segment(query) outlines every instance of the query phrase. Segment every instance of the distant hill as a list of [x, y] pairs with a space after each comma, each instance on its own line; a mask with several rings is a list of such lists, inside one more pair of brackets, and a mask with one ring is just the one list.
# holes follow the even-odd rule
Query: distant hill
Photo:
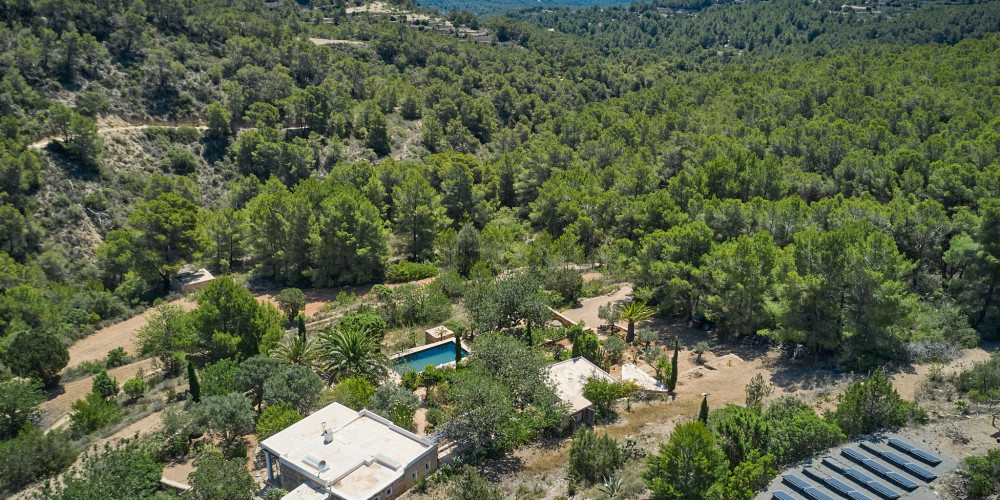
[[632, 0], [493, 0], [474, 2], [466, 2], [458, 0], [425, 0], [420, 2], [420, 6], [437, 8], [446, 13], [452, 9], [459, 10], [466, 10], [480, 16], [503, 13], [536, 7], [551, 8], [582, 8], [594, 6], [619, 6], [631, 4]]

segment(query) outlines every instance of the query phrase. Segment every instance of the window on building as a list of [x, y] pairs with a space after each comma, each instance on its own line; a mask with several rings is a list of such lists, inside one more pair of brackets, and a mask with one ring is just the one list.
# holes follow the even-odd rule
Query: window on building
[[425, 470], [429, 470], [429, 462], [425, 464]]
[[392, 494], [392, 488], [390, 487], [385, 491], [386, 497], [390, 497]]
[[412, 472], [411, 474], [411, 478], [415, 479], [416, 477], [416, 472]]

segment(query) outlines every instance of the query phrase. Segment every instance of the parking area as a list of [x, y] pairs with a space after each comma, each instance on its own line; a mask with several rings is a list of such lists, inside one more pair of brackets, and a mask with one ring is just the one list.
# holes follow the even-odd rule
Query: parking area
[[910, 437], [893, 434], [886, 434], [856, 441], [842, 447], [836, 448], [793, 467], [782, 471], [755, 500], [838, 500], [844, 498], [855, 500], [938, 500], [941, 496], [935, 491], [938, 480], [956, 469], [959, 463], [931, 444], [915, 441]]

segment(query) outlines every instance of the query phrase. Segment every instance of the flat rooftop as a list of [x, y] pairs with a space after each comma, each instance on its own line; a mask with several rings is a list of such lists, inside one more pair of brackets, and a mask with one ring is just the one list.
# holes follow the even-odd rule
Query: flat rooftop
[[[424, 456], [436, 446], [432, 443], [396, 426], [387, 420], [366, 410], [356, 412], [336, 402], [321, 409], [286, 429], [263, 441], [261, 446], [279, 458], [284, 466], [290, 466], [337, 496], [347, 499], [367, 499], [384, 490], [403, 475], [406, 467]], [[329, 435], [324, 436], [324, 422]], [[320, 469], [314, 465], [324, 461]]]
[[190, 285], [214, 280], [214, 276], [206, 269], [200, 269], [196, 271], [188, 271], [179, 273], [173, 278], [183, 285]]
[[580, 356], [553, 364], [548, 367], [550, 376], [555, 386], [557, 396], [561, 401], [570, 403], [572, 412], [576, 412], [592, 404], [582, 396], [584, 386], [589, 378], [602, 378], [612, 382], [617, 382], [615, 378], [582, 356]]

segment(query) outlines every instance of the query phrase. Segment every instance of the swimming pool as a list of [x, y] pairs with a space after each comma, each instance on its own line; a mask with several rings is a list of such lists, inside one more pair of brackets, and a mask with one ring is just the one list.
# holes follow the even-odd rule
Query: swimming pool
[[[428, 365], [438, 366], [455, 361], [455, 340], [448, 340], [441, 342], [435, 343], [418, 350], [400, 356], [393, 359], [393, 368], [396, 372], [401, 373], [412, 370], [421, 371]], [[468, 355], [467, 351], [463, 348], [463, 357]]]

